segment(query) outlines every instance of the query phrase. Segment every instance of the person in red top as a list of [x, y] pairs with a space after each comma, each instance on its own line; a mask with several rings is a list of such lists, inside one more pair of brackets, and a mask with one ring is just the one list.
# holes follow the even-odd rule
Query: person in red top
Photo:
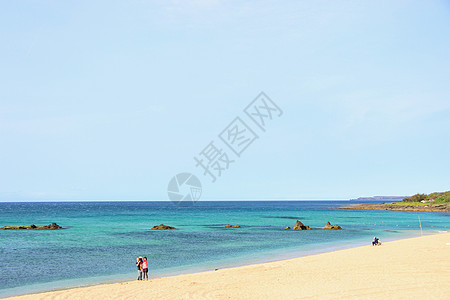
[[148, 264], [147, 257], [144, 257], [143, 260], [142, 268], [143, 272], [143, 280], [148, 280]]

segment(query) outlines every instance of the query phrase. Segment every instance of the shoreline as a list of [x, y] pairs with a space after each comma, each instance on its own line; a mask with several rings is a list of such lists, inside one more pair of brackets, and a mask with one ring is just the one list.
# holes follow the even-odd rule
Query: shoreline
[[[419, 237], [405, 238], [383, 243], [382, 247], [359, 246], [328, 252], [322, 252], [298, 257], [253, 264], [246, 264], [241, 266], [225, 267], [215, 271], [206, 271], [154, 278], [144, 282], [136, 281], [130, 281], [111, 283], [104, 283], [73, 288], [60, 289], [11, 297], [6, 299], [44, 299], [57, 297], [58, 299], [93, 298], [101, 298], [99, 292], [109, 298], [118, 298], [127, 297], [137, 289], [144, 293], [141, 297], [139, 293], [133, 297], [144, 299], [150, 297], [169, 299], [184, 299], [188, 295], [199, 291], [195, 280], [206, 281], [210, 280], [206, 286], [202, 286], [202, 290], [213, 293], [214, 298], [227, 298], [227, 292], [223, 295], [219, 294], [222, 289], [217, 289], [221, 284], [214, 280], [211, 283], [211, 278], [221, 279], [226, 286], [235, 286], [229, 292], [239, 298], [250, 299], [254, 292], [262, 293], [259, 291], [249, 291], [249, 287], [241, 286], [239, 280], [229, 282], [225, 277], [238, 279], [235, 273], [250, 272], [246, 277], [261, 277], [260, 269], [264, 269], [264, 274], [276, 267], [277, 271], [282, 266], [289, 269], [300, 267], [306, 262], [310, 262], [316, 265], [315, 269], [323, 269], [324, 267], [320, 260], [328, 261], [325, 268], [333, 269], [332, 257], [344, 255], [342, 262], [347, 255], [351, 263], [353, 255], [347, 254], [357, 254], [372, 249], [378, 253], [396, 248], [397, 244], [408, 244], [409, 246], [403, 249], [411, 252], [411, 241], [418, 239], [439, 240], [443, 239], [450, 244], [450, 232], [427, 235]], [[283, 272], [273, 279], [286, 279], [295, 274], [295, 269], [294, 272]], [[450, 246], [444, 244], [446, 253], [442, 253], [443, 258], [450, 257]], [[447, 266], [445, 270], [450, 270], [450, 260], [439, 261], [442, 267]], [[189, 281], [195, 284], [187, 284], [183, 290], [178, 287], [180, 279], [182, 282]], [[412, 243], [417, 247], [430, 247], [423, 243]], [[242, 295], [237, 295], [235, 289], [248, 291]], [[275, 288], [284, 288], [284, 284], [280, 283]], [[450, 293], [450, 287], [448, 283], [445, 291]], [[112, 290], [112, 294], [107, 292], [106, 290]], [[295, 291], [293, 295], [297, 295], [299, 291]], [[259, 297], [267, 297], [265, 293]], [[173, 294], [174, 289], [179, 292]], [[326, 297], [320, 294], [320, 298]], [[296, 289], [295, 285], [290, 288]]]
[[[68, 226], [67, 230], [51, 232], [33, 231], [0, 231], [0, 235], [5, 241], [0, 250], [7, 255], [2, 257], [2, 272], [0, 298], [108, 283], [128, 281], [136, 279], [134, 263], [136, 254], [145, 255], [151, 258], [150, 275], [154, 278], [267, 262], [364, 245], [376, 235], [383, 241], [419, 236], [420, 230], [417, 214], [421, 216], [424, 233], [432, 232], [439, 228], [450, 228], [449, 214], [398, 213], [375, 211], [344, 211], [333, 208], [344, 203], [334, 201], [303, 203], [281, 204], [271, 202], [262, 204], [248, 203], [232, 203], [200, 205], [194, 210], [184, 210], [174, 213], [170, 206], [157, 204], [116, 205], [78, 204], [74, 205], [52, 204], [48, 206], [24, 205], [8, 205], [4, 208], [6, 212], [5, 224], [29, 224], [37, 221], [28, 212], [45, 217], [43, 224], [54, 221]], [[22, 271], [15, 268], [14, 260], [23, 255], [33, 257], [29, 263], [30, 270], [39, 270], [36, 274], [25, 279]], [[301, 231], [284, 230], [286, 225], [291, 225], [298, 218], [305, 219], [306, 224], [317, 230]], [[170, 225], [179, 226], [179, 230], [161, 232], [148, 229], [155, 224], [160, 224], [162, 220]], [[46, 217], [49, 211], [68, 211], [68, 219], [54, 219]], [[340, 231], [322, 230], [325, 220], [331, 220], [333, 224], [339, 224], [345, 229]], [[163, 214], [155, 216], [160, 220], [148, 222], [145, 216], [147, 210], [159, 209]], [[241, 224], [242, 228], [229, 230], [222, 227], [228, 223]], [[136, 211], [141, 212], [137, 218], [129, 218], [129, 213]], [[84, 218], [86, 208], [90, 211], [89, 218]], [[117, 216], [111, 219], [111, 211], [117, 212]], [[87, 257], [78, 253], [91, 253]], [[191, 218], [200, 214], [203, 218]], [[33, 237], [31, 246], [28, 236]], [[58, 250], [52, 250], [57, 244]]]
[[[151, 276], [150, 280], [185, 275], [202, 273], [211, 271], [218, 267], [218, 269], [223, 270], [255, 265], [287, 260], [306, 257], [314, 255], [330, 253], [332, 252], [362, 247], [370, 243], [359, 240], [347, 240], [345, 245], [329, 244], [325, 243], [310, 249], [288, 248], [278, 249], [263, 253], [257, 258], [247, 255], [239, 258], [237, 262], [231, 262], [227, 260], [218, 260], [214, 266], [210, 265], [201, 265], [185, 266], [181, 269], [176, 268], [172, 268], [166, 271], [154, 273], [154, 277]], [[0, 295], [0, 299], [8, 299], [12, 297], [18, 297], [53, 292], [104, 285], [135, 281], [136, 275], [134, 271], [133, 273], [76, 279], [72, 279], [41, 283], [31, 285], [30, 292], [8, 293], [10, 291], [26, 288], [26, 286], [21, 286], [7, 289], [5, 295]], [[390, 242], [419, 237], [419, 232], [408, 230], [401, 235], [381, 238], [382, 242]], [[424, 231], [423, 236], [433, 235], [442, 233], [442, 231], [436, 230]], [[55, 287], [45, 287], [53, 284]]]
[[440, 204], [420, 205], [410, 205], [406, 204], [402, 205], [395, 204], [399, 202], [395, 202], [393, 203], [373, 203], [355, 204], [351, 204], [344, 206], [336, 207], [336, 209], [347, 209], [362, 210], [366, 210], [401, 211], [429, 212], [433, 212], [450, 213], [450, 206], [445, 204]]

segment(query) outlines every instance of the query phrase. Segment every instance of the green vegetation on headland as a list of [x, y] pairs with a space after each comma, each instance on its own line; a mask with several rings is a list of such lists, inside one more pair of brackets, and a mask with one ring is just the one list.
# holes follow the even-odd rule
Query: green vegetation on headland
[[5, 226], [0, 228], [0, 229], [7, 230], [52, 230], [61, 229], [62, 227], [55, 223], [51, 223], [51, 224], [44, 226], [37, 226], [33, 224], [29, 226]]
[[446, 191], [448, 192], [438, 192], [432, 193], [428, 195], [424, 194], [417, 194], [410, 197], [408, 197], [397, 203], [395, 204], [406, 205], [419, 205], [440, 204], [450, 204], [450, 191]]
[[385, 203], [355, 204], [336, 208], [343, 209], [351, 209], [374, 210], [385, 210], [408, 211], [418, 211], [441, 212], [450, 212], [450, 191], [445, 192], [440, 192], [432, 193], [428, 195], [424, 194], [418, 194], [405, 198], [401, 202]]

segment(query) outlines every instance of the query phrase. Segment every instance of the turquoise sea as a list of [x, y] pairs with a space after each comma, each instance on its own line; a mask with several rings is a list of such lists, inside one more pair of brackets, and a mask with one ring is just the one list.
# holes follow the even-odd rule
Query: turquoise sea
[[[334, 207], [351, 203], [347, 201], [200, 201], [190, 207], [180, 207], [168, 202], [125, 202], [60, 202], [30, 203], [0, 203], [0, 227], [7, 225], [46, 225], [54, 221], [65, 228], [61, 230], [51, 231], [34, 231], [28, 230], [16, 231], [0, 230], [0, 297], [83, 285], [136, 279], [135, 260], [136, 256], [147, 256], [149, 260], [150, 276], [155, 277], [222, 268], [292, 257], [368, 244], [375, 235], [385, 241], [421, 235], [419, 216], [424, 234], [436, 233], [450, 229], [450, 213], [432, 213], [377, 211], [339, 210]], [[315, 229], [310, 231], [284, 231], [285, 226], [293, 226], [297, 219]], [[176, 227], [176, 230], [153, 231], [149, 228], [162, 223]], [[320, 230], [328, 221], [341, 226], [343, 230]], [[226, 223], [239, 224], [241, 228], [223, 228]]]

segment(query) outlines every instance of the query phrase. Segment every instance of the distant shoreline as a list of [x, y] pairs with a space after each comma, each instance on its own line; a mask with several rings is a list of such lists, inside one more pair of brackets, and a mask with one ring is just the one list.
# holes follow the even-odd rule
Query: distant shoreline
[[400, 201], [408, 197], [409, 196], [375, 196], [371, 197], [361, 197], [354, 199], [350, 199], [350, 201]]
[[429, 212], [450, 212], [450, 205], [444, 204], [415, 205], [409, 204], [403, 204], [401, 205], [397, 203], [368, 203], [364, 204], [352, 204], [335, 208], [340, 209], [344, 209], [367, 210], [379, 210], [402, 211], [408, 211]]

